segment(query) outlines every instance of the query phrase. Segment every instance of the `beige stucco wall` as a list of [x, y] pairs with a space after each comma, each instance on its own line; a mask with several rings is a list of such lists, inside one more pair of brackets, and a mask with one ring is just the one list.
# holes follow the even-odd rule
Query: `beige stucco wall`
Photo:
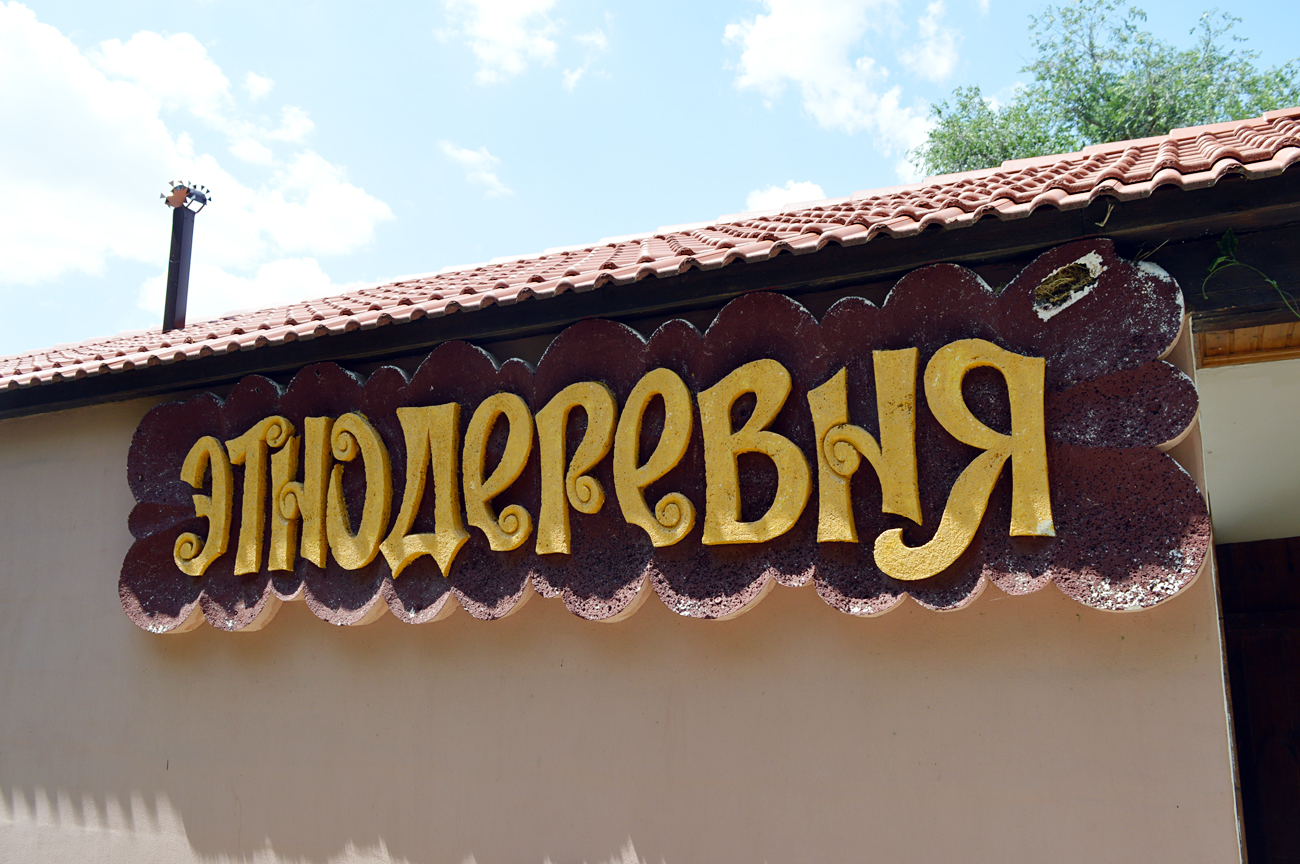
[[614, 625], [588, 623], [539, 598], [509, 619], [483, 624], [460, 612], [443, 622], [412, 628], [388, 616], [363, 629], [330, 628], [295, 602], [259, 633], [150, 636], [127, 621], [116, 596], [117, 569], [129, 543], [124, 465], [131, 432], [149, 404], [134, 402], [0, 423], [0, 861], [385, 861], [541, 864], [608, 860], [630, 839], [645, 860], [668, 862], [1225, 862], [1237, 860], [1237, 836], [1213, 585], [1209, 575], [1163, 607], [1129, 616], [1092, 611], [1050, 589], [1016, 599], [991, 588], [968, 610], [940, 615], [910, 604], [877, 620], [858, 620], [831, 610], [809, 589], [777, 589], [754, 611], [732, 622], [704, 622], [677, 617], [653, 598], [630, 620]]
[[1205, 464], [1217, 542], [1230, 543], [1300, 536], [1300, 454], [1297, 450], [1297, 432], [1300, 428], [1300, 359], [1201, 369], [1196, 374], [1202, 402], [1202, 426], [1205, 444]]

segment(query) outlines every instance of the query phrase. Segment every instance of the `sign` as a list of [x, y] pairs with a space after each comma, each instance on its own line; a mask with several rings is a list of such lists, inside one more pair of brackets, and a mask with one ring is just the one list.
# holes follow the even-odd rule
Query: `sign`
[[880, 615], [909, 596], [929, 609], [952, 610], [971, 602], [989, 581], [1011, 595], [1038, 591], [1050, 582], [1085, 605], [1108, 610], [1144, 609], [1175, 595], [1196, 577], [1209, 544], [1209, 515], [1195, 483], [1161, 448], [1181, 438], [1196, 418], [1193, 382], [1162, 359], [1182, 329], [1179, 287], [1158, 268], [1122, 260], [1101, 240], [1073, 244], [1044, 254], [999, 294], [966, 268], [939, 264], [906, 275], [881, 307], [849, 296], [817, 320], [795, 301], [776, 293], [753, 293], [728, 303], [703, 335], [685, 321], [670, 321], [646, 338], [619, 323], [592, 319], [557, 335], [535, 369], [514, 358], [502, 364], [464, 341], [440, 345], [411, 376], [388, 366], [363, 379], [330, 362], [305, 367], [283, 388], [261, 375], [245, 378], [223, 399], [207, 394], [152, 409], [137, 429], [128, 460], [134, 542], [123, 564], [119, 594], [130, 619], [153, 632], [181, 632], [203, 621], [230, 630], [261, 628], [284, 600], [303, 597], [316, 615], [335, 624], [364, 624], [388, 610], [406, 622], [432, 621], [461, 606], [480, 619], [507, 616], [534, 590], [587, 619], [613, 621], [632, 613], [652, 589], [675, 612], [701, 618], [734, 617], [758, 601], [773, 584], [814, 586], [829, 605], [855, 616]]

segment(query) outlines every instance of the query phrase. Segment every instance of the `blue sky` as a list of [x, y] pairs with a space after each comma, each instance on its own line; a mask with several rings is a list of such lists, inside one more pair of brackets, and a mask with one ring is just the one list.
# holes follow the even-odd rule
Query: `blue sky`
[[[833, 197], [907, 181], [904, 152], [924, 137], [928, 103], [962, 84], [980, 84], [987, 95], [1010, 93], [1030, 56], [1027, 22], [1043, 4], [1005, 0], [740, 0], [710, 3], [602, 3], [595, 0], [458, 0], [363, 7], [338, 1], [0, 2], [0, 294], [0, 355], [159, 324], [171, 217], [157, 197], [170, 179], [192, 179], [213, 189], [215, 203], [197, 219], [190, 319], [345, 291], [360, 284], [690, 222], [811, 197]], [[1234, 4], [1241, 34], [1269, 66], [1295, 57], [1296, 4], [1247, 0]], [[1143, 4], [1156, 35], [1186, 46], [1201, 9], [1165, 2]]]

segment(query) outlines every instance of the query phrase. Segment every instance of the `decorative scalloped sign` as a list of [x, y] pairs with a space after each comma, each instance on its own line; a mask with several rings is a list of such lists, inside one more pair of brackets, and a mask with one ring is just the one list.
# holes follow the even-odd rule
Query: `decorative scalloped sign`
[[1179, 286], [1157, 267], [1121, 260], [1107, 240], [1073, 243], [1042, 255], [999, 294], [964, 267], [937, 264], [905, 275], [881, 307], [849, 296], [818, 321], [795, 301], [775, 293], [748, 294], [725, 305], [705, 334], [680, 320], [663, 324], [648, 340], [621, 324], [596, 319], [571, 326], [556, 337], [535, 369], [515, 358], [502, 363], [463, 341], [438, 346], [411, 377], [388, 366], [363, 379], [330, 362], [307, 366], [284, 388], [262, 376], [245, 377], [224, 400], [210, 393], [153, 408], [136, 430], [128, 460], [134, 542], [123, 563], [118, 593], [129, 618], [151, 633], [184, 632], [206, 620], [222, 630], [256, 630], [269, 622], [282, 601], [303, 597], [315, 615], [334, 624], [367, 624], [387, 610], [411, 624], [437, 620], [460, 606], [482, 620], [507, 616], [535, 591], [589, 620], [616, 621], [633, 613], [652, 590], [674, 612], [698, 618], [729, 618], [755, 605], [772, 585], [813, 585], [826, 603], [850, 615], [873, 616], [897, 607], [907, 595], [931, 610], [954, 610], [970, 603], [990, 581], [1009, 595], [1035, 592], [1050, 583], [1086, 606], [1113, 611], [1142, 610], [1169, 599], [1193, 583], [1211, 540], [1208, 511], [1192, 478], [1164, 452], [1196, 422], [1197, 398], [1192, 382], [1164, 359], [1182, 330], [1183, 310]]

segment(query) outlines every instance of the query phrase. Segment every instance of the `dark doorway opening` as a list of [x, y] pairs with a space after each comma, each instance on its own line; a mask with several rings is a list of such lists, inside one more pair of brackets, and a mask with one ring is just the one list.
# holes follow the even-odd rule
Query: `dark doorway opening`
[[1247, 851], [1250, 864], [1300, 864], [1300, 537], [1222, 545], [1216, 548], [1223, 609], [1229, 679], [1236, 741]]

